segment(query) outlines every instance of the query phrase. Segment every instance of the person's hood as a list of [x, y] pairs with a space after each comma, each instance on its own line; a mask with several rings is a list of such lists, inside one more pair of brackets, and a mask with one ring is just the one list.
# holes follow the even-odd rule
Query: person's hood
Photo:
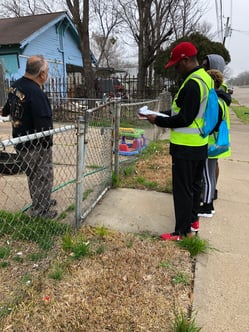
[[223, 57], [217, 54], [211, 54], [206, 56], [208, 60], [209, 64], [209, 69], [214, 69], [218, 70], [223, 73], [226, 64]]

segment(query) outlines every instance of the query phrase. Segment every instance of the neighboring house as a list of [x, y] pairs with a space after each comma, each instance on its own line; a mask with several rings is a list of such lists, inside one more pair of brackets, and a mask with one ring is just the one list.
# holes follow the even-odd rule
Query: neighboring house
[[79, 37], [74, 24], [67, 13], [63, 12], [50, 13], [46, 14], [0, 19], [0, 62], [5, 71], [5, 77], [10, 80], [14, 80], [23, 75], [25, 71], [26, 61], [29, 56], [37, 54], [42, 54], [49, 61], [49, 75], [54, 79], [58, 79], [62, 82], [65, 82], [68, 72], [75, 69], [83, 66], [82, 59], [79, 47]]

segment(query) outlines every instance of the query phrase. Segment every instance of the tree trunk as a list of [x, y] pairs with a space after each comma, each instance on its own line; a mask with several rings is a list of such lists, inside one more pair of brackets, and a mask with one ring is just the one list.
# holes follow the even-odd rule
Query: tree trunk
[[85, 82], [86, 94], [88, 98], [95, 98], [96, 96], [94, 86], [94, 77], [92, 67], [92, 63], [90, 46], [89, 35], [89, 0], [84, 0], [83, 5], [83, 18], [81, 36], [81, 40], [80, 44], [82, 57], [83, 65], [83, 71]]

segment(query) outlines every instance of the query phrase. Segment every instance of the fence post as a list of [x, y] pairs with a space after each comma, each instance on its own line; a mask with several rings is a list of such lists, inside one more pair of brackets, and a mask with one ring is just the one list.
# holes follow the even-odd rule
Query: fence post
[[77, 163], [76, 176], [76, 196], [75, 203], [76, 201], [75, 214], [76, 228], [79, 228], [81, 225], [81, 218], [83, 191], [84, 168], [85, 158], [85, 153], [86, 135], [87, 121], [84, 120], [83, 116], [78, 117], [77, 130], [77, 158], [76, 165]]
[[114, 120], [114, 175], [116, 180], [120, 179], [119, 178], [119, 135], [120, 119], [121, 105], [120, 103], [116, 103], [115, 105]]

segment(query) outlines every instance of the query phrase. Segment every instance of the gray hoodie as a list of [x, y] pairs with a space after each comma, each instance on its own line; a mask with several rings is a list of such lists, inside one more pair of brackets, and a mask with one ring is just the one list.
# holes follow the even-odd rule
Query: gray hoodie
[[[221, 56], [217, 54], [211, 54], [209, 55], [208, 55], [204, 58], [208, 59], [209, 69], [214, 69], [218, 70], [223, 73], [224, 69], [226, 64], [222, 56]], [[222, 98], [226, 103], [229, 106], [231, 104], [231, 100], [232, 100], [231, 96], [228, 92], [227, 94], [227, 89], [225, 86], [225, 90], [221, 89], [217, 91], [218, 97]]]
[[211, 54], [204, 57], [208, 59], [209, 67], [208, 69], [214, 69], [218, 70], [223, 73], [226, 64], [223, 57], [217, 54]]

